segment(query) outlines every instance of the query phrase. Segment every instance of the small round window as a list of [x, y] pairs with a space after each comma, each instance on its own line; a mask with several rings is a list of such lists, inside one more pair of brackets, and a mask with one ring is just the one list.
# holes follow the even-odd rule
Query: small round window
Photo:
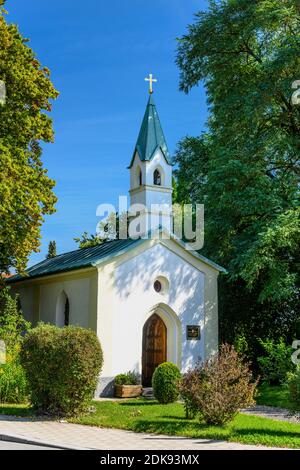
[[164, 294], [168, 293], [169, 287], [169, 282], [166, 277], [160, 276], [156, 278], [156, 279], [154, 282], [153, 287], [156, 293], [163, 294]]
[[160, 281], [158, 280], [157, 279], [154, 283], [154, 290], [158, 293], [160, 293], [162, 290], [162, 285]]

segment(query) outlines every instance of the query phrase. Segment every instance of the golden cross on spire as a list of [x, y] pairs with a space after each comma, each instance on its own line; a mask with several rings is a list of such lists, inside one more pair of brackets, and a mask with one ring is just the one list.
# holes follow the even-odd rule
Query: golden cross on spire
[[153, 75], [151, 74], [149, 74], [149, 78], [145, 78], [145, 81], [149, 82], [149, 93], [152, 94], [153, 92], [153, 83], [158, 81], [156, 80], [158, 79], [153, 78]]

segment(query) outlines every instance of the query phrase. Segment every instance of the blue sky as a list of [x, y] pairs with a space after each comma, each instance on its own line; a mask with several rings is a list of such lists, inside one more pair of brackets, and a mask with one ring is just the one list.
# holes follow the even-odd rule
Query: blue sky
[[55, 132], [55, 143], [44, 145], [43, 161], [51, 176], [56, 182], [55, 192], [58, 197], [57, 212], [46, 219], [43, 226], [41, 253], [31, 255], [30, 264], [36, 263], [45, 257], [49, 241], [56, 240], [59, 253], [77, 248], [73, 238], [86, 231], [94, 233], [97, 224], [96, 209], [99, 203], [117, 203], [118, 196], [129, 193], [129, 172], [126, 168], [131, 158], [148, 97], [147, 86], [143, 79], [151, 72], [159, 80], [155, 87], [154, 97], [171, 154], [173, 154], [178, 141], [187, 134], [198, 135], [205, 125], [207, 109], [205, 94], [201, 86], [186, 95], [178, 90], [179, 73], [175, 63], [176, 38], [185, 33], [187, 24], [192, 23], [194, 12], [206, 7], [206, 0], [86, 0], [82, 2], [72, 0], [7, 0], [8, 21], [17, 23], [22, 34], [30, 39], [30, 44], [41, 62], [51, 70], [51, 79], [61, 94], [54, 104], [52, 114]]

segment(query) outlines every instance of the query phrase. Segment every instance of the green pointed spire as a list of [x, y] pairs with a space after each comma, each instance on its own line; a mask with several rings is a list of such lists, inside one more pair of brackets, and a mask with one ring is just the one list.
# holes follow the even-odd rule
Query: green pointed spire
[[137, 151], [141, 161], [150, 161], [154, 154], [157, 149], [160, 148], [168, 164], [172, 164], [164, 135], [159, 118], [153, 98], [151, 93], [146, 108], [146, 109], [139, 134], [132, 159], [129, 168], [132, 166], [135, 154], [136, 150]]

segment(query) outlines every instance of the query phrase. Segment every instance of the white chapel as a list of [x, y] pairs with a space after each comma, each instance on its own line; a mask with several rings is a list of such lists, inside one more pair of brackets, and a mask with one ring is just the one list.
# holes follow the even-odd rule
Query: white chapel
[[[184, 371], [216, 352], [218, 345], [218, 304], [217, 281], [219, 273], [224, 269], [187, 246], [172, 234], [172, 163], [150, 87], [150, 95], [132, 158], [129, 164], [130, 182], [129, 190], [131, 205], [136, 205], [144, 229], [145, 236], [137, 238], [117, 239], [93, 247], [80, 249], [45, 260], [27, 269], [25, 275], [17, 275], [9, 279], [12, 289], [20, 294], [21, 307], [26, 318], [34, 325], [40, 321], [61, 326], [72, 324], [92, 329], [97, 333], [103, 349], [104, 363], [97, 391], [97, 396], [109, 396], [113, 394], [114, 378], [117, 374], [133, 370], [140, 374], [142, 384], [149, 387], [155, 368], [162, 362], [171, 361]], [[164, 209], [156, 212], [155, 205], [160, 205]]]

